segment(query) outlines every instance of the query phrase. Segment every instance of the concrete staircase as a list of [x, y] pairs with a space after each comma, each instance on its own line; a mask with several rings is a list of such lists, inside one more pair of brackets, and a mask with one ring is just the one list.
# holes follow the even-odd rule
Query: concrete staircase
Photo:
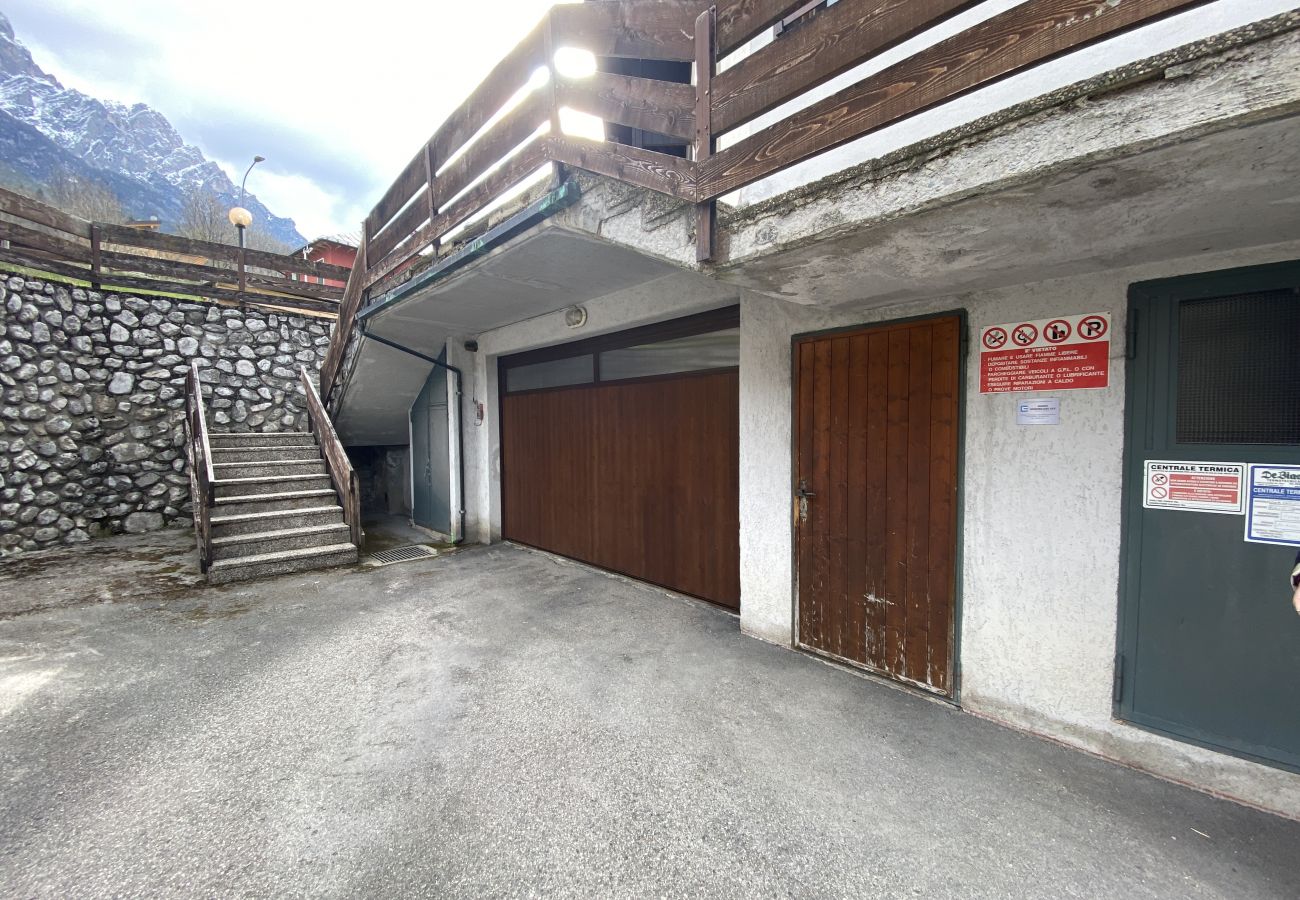
[[210, 583], [223, 583], [265, 576], [355, 563], [359, 556], [316, 438], [311, 432], [248, 434], [214, 434], [210, 435], [214, 497], [210, 512], [212, 561], [207, 572]]

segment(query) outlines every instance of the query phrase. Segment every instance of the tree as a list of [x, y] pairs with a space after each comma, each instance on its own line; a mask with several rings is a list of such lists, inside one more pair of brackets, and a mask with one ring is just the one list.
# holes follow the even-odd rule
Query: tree
[[237, 243], [237, 236], [234, 228], [227, 219], [228, 209], [213, 192], [196, 186], [191, 186], [185, 190], [180, 220], [177, 224], [178, 234], [192, 239], [229, 244]]
[[[238, 244], [238, 232], [228, 219], [229, 208], [214, 192], [193, 185], [185, 191], [181, 217], [177, 227], [178, 233], [188, 238], [232, 245]], [[248, 248], [281, 254], [287, 254], [295, 248], [258, 229], [258, 224], [255, 220], [253, 225], [246, 229], [245, 244]]]
[[71, 215], [97, 222], [119, 224], [127, 219], [119, 198], [106, 186], [72, 175], [54, 179], [40, 190], [40, 198], [43, 202]]

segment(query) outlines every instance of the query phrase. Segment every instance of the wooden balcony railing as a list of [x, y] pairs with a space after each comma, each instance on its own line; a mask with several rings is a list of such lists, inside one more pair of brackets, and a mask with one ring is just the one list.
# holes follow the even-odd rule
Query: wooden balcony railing
[[300, 280], [298, 276], [341, 281], [349, 277], [348, 268], [304, 260], [299, 257], [249, 249], [112, 224], [87, 221], [15, 193], [0, 188], [0, 263], [86, 282], [97, 288], [164, 293], [213, 300], [225, 300], [277, 309], [330, 315], [338, 311], [341, 292], [338, 288]]
[[[717, 139], [963, 11], [979, 5], [978, 0], [840, 0], [719, 73], [717, 62], [809, 4], [809, 0], [595, 0], [553, 7], [539, 25], [500, 62], [411, 159], [364, 221], [362, 254], [340, 309], [340, 321], [322, 373], [322, 391], [329, 397], [357, 311], [368, 292], [548, 162], [569, 165], [698, 204], [697, 259], [712, 260], [715, 198], [937, 105], [1091, 43], [1210, 0], [1026, 0], [718, 149]], [[693, 85], [605, 73], [578, 80], [564, 78], [553, 63], [556, 49], [583, 48], [598, 58], [618, 57], [695, 63]], [[558, 125], [561, 107], [613, 123], [673, 136], [691, 143], [689, 160], [611, 141], [592, 141], [564, 134]], [[505, 109], [543, 66], [550, 79], [511, 108]]]

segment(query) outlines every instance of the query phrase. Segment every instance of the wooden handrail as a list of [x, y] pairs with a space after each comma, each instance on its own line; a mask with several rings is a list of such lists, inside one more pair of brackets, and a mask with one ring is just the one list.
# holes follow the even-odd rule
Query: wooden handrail
[[362, 544], [361, 509], [358, 479], [305, 366], [300, 366], [300, 379], [307, 402], [309, 418], [309, 429], [317, 435], [327, 469], [342, 506], [344, 519], [349, 527], [351, 540], [359, 549]]
[[332, 332], [330, 342], [320, 368], [320, 381], [323, 397], [328, 402], [336, 382], [351, 335], [356, 315], [364, 298], [364, 283], [368, 269], [369, 241], [363, 225], [362, 242], [355, 260], [353, 270], [347, 282], [339, 311], [339, 317]]
[[215, 477], [197, 360], [192, 360], [186, 376], [186, 423], [187, 429], [186, 452], [190, 475], [191, 499], [201, 571], [206, 574], [212, 562], [213, 554], [210, 519], [214, 498]]

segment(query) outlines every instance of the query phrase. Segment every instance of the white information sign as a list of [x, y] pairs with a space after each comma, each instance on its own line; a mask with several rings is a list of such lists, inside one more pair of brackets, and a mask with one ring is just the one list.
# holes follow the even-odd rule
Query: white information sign
[[1245, 540], [1251, 542], [1300, 546], [1300, 466], [1251, 464], [1248, 486]]
[[1243, 510], [1243, 485], [1245, 464], [1189, 461], [1146, 460], [1145, 467], [1143, 504], [1145, 508], [1193, 511], [1227, 514], [1241, 514]]
[[1017, 425], [1060, 425], [1060, 398], [1037, 398], [1017, 402]]

